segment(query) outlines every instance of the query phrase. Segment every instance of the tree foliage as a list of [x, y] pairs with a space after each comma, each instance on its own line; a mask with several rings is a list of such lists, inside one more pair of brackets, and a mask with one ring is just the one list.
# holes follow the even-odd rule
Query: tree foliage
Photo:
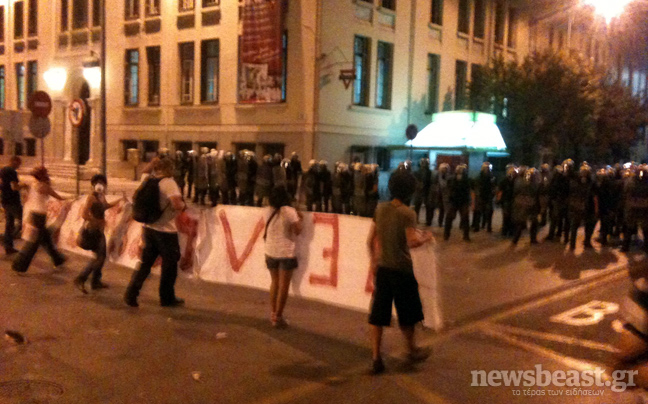
[[626, 88], [612, 82], [601, 72], [596, 70], [590, 63], [576, 55], [567, 56], [561, 53], [546, 52], [530, 54], [521, 64], [496, 59], [476, 76], [470, 86], [470, 100], [473, 109], [495, 113], [504, 138], [514, 159], [525, 164], [536, 164], [542, 150], [549, 150], [555, 159], [570, 157], [577, 160], [608, 161], [626, 158], [632, 145], [636, 140], [638, 126], [646, 121], [645, 110], [638, 99], [632, 97]]

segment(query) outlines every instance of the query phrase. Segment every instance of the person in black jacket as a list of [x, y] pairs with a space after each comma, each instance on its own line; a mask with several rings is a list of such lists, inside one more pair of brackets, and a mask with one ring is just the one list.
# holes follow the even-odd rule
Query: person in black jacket
[[562, 234], [564, 236], [564, 242], [567, 243], [569, 236], [569, 221], [567, 201], [569, 193], [569, 184], [572, 174], [574, 163], [572, 159], [566, 159], [553, 176], [549, 186], [549, 195], [551, 207], [551, 219], [549, 233], [545, 240], [549, 241], [553, 241], [556, 235], [559, 242]]
[[319, 178], [319, 183], [321, 190], [320, 207], [318, 207], [317, 211], [329, 212], [330, 207], [329, 204], [331, 198], [332, 192], [332, 182], [331, 173], [328, 169], [327, 165], [327, 161], [321, 160], [319, 163], [319, 170], [318, 174]]
[[585, 229], [585, 233], [584, 248], [592, 248], [591, 237], [596, 223], [595, 208], [595, 190], [590, 166], [585, 163], [580, 168], [578, 175], [571, 178], [569, 184], [568, 208], [570, 225], [570, 250], [575, 250], [577, 232], [580, 225], [584, 223]]
[[461, 218], [460, 227], [463, 231], [463, 237], [464, 241], [470, 241], [469, 232], [469, 211], [471, 203], [471, 193], [470, 180], [468, 176], [466, 165], [461, 164], [457, 168], [454, 177], [450, 179], [448, 183], [449, 193], [449, 210], [446, 216], [444, 234], [444, 240], [448, 240], [450, 236], [453, 221], [458, 212]]
[[472, 229], [476, 232], [485, 227], [489, 233], [492, 232], [493, 200], [495, 179], [492, 173], [492, 165], [488, 162], [483, 162], [479, 176], [476, 180], [474, 189], [475, 193], [475, 205], [473, 215]]
[[531, 168], [525, 171], [524, 177], [517, 178], [514, 185], [514, 192], [512, 218], [515, 226], [515, 233], [512, 241], [513, 245], [517, 244], [521, 236], [522, 232], [527, 227], [527, 222], [531, 222], [530, 229], [530, 240], [531, 244], [537, 244], [538, 217], [539, 207], [537, 174], [535, 168]]
[[619, 195], [616, 191], [614, 180], [614, 171], [611, 168], [607, 169], [601, 169], [597, 171], [597, 177], [596, 192], [598, 200], [598, 218], [600, 222], [599, 238], [596, 240], [602, 245], [607, 245], [608, 241], [608, 236], [612, 235], [613, 231], [615, 214], [618, 203]]
[[428, 158], [421, 158], [419, 169], [414, 174], [416, 181], [416, 189], [414, 195], [414, 209], [418, 221], [418, 219], [422, 205], [425, 205], [425, 222], [429, 227], [431, 224], [433, 212], [432, 207], [428, 198], [432, 181], [432, 174], [430, 168], [430, 162]]
[[500, 203], [502, 210], [502, 228], [501, 233], [502, 237], [512, 237], [514, 234], [514, 226], [512, 218], [512, 214], [514, 194], [514, 186], [518, 171], [514, 165], [507, 166], [506, 175], [500, 182], [498, 186], [498, 202]]

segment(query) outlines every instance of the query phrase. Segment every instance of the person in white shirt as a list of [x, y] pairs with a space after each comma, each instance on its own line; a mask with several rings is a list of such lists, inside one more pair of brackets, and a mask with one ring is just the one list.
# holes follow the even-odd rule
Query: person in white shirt
[[283, 317], [283, 311], [286, 303], [293, 270], [298, 267], [295, 251], [296, 247], [296, 239], [302, 230], [302, 214], [290, 205], [292, 198], [284, 187], [279, 187], [272, 190], [269, 198], [270, 206], [267, 213], [266, 227], [264, 236], [265, 246], [266, 264], [271, 275], [270, 299], [271, 309], [271, 322], [273, 326], [280, 329], [288, 325]]
[[161, 178], [159, 182], [160, 198], [160, 207], [163, 212], [160, 218], [154, 223], [144, 225], [143, 231], [144, 247], [142, 252], [140, 268], [134, 272], [125, 293], [124, 300], [126, 304], [132, 307], [138, 307], [137, 297], [157, 258], [161, 255], [162, 263], [159, 293], [161, 305], [165, 307], [175, 307], [184, 305], [184, 300], [175, 297], [175, 283], [177, 276], [177, 264], [181, 257], [176, 221], [177, 214], [185, 210], [186, 206], [179, 188], [173, 178], [174, 168], [174, 162], [169, 158], [156, 158], [144, 169], [143, 182], [147, 180], [150, 174], [157, 178]]
[[66, 200], [55, 192], [51, 186], [50, 179], [46, 167], [37, 167], [31, 173], [36, 182], [30, 186], [29, 194], [25, 209], [28, 213], [30, 229], [28, 233], [26, 242], [21, 250], [12, 263], [12, 269], [17, 272], [23, 273], [27, 271], [40, 245], [42, 245], [52, 260], [55, 267], [62, 265], [66, 259], [58, 250], [54, 244], [52, 238], [50, 231], [46, 228], [47, 218], [47, 203], [50, 196], [60, 200]]

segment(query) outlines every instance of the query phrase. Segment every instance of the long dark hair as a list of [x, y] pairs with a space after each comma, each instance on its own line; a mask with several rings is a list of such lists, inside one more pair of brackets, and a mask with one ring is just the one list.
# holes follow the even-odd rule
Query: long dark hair
[[266, 223], [265, 229], [263, 237], [264, 241], [266, 240], [267, 236], [267, 231], [270, 223], [277, 215], [282, 207], [291, 205], [291, 198], [285, 187], [281, 186], [279, 187], [273, 188], [270, 194], [269, 199], [270, 206], [274, 208], [273, 212]]

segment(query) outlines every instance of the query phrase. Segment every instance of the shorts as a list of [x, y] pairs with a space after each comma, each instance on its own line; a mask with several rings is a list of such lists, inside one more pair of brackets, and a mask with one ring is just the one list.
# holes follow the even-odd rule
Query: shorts
[[298, 267], [298, 263], [296, 258], [276, 258], [266, 255], [266, 264], [268, 269], [271, 270], [283, 269], [284, 270], [293, 270]]
[[391, 269], [380, 266], [377, 270], [375, 280], [375, 288], [373, 293], [369, 318], [369, 324], [380, 326], [391, 326], [392, 304], [395, 304], [398, 320], [400, 326], [412, 326], [424, 319], [421, 301], [418, 288], [418, 284], [413, 273]]

